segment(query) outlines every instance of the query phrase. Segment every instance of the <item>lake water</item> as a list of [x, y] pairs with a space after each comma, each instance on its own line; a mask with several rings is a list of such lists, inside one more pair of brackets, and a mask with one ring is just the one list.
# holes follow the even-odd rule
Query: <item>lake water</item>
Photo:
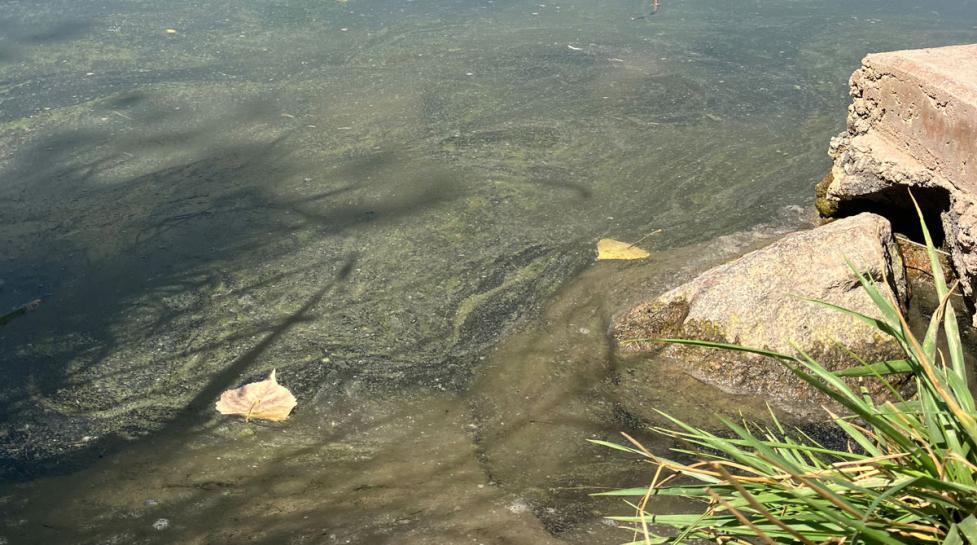
[[[848, 77], [866, 52], [977, 42], [977, 2], [970, 0], [905, 1], [665, 0], [653, 16], [641, 1], [393, 0], [0, 0], [0, 313], [41, 297], [41, 307], [0, 329], [0, 544], [302, 543], [494, 544], [619, 543], [631, 537], [600, 519], [626, 507], [588, 493], [648, 480], [648, 467], [585, 442], [630, 431], [658, 450], [670, 446], [644, 432], [657, 407], [706, 426], [719, 414], [759, 411], [763, 400], [726, 397], [656, 362], [617, 362], [604, 337], [611, 315], [712, 265], [810, 222], [814, 183], [828, 170], [827, 141], [844, 128]], [[262, 377], [275, 367], [300, 404], [285, 424], [265, 425], [218, 417], [212, 406], [222, 390]], [[594, 264], [594, 244], [602, 237], [633, 241], [645, 238], [649, 261]]]

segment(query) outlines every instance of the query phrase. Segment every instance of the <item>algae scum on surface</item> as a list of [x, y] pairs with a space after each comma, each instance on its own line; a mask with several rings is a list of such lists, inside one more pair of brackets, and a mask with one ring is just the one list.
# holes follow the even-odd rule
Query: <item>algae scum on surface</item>
[[[645, 245], [654, 259], [639, 267], [656, 282], [635, 282], [617, 304], [689, 271], [692, 247], [706, 262], [723, 254], [708, 240], [768, 221], [787, 205], [807, 203], [811, 184], [827, 170], [826, 141], [842, 126], [847, 76], [865, 51], [975, 40], [977, 31], [964, 23], [971, 3], [823, 5], [787, 1], [746, 8], [706, 1], [669, 2], [644, 21], [640, 2], [514, 2], [275, 1], [46, 1], [4, 3], [0, 37], [0, 313], [43, 296], [44, 305], [0, 328], [0, 478], [14, 483], [0, 490], [0, 536], [13, 542], [77, 543], [236, 540], [242, 530], [229, 524], [207, 533], [210, 519], [236, 521], [267, 542], [383, 539], [443, 540], [586, 542], [602, 529], [585, 489], [642, 469], [603, 459], [583, 439], [637, 425], [650, 414], [632, 399], [641, 370], [619, 371], [602, 347], [611, 304], [557, 342], [527, 341], [519, 332], [565, 329], [574, 313], [544, 313], [545, 301], [591, 264], [597, 239], [636, 240], [661, 228]], [[294, 421], [279, 429], [216, 420], [212, 405], [222, 391], [265, 376], [273, 367], [300, 401]], [[531, 453], [547, 431], [558, 439], [545, 464]], [[684, 408], [690, 402], [664, 392], [658, 402]], [[551, 392], [525, 391], [522, 381], [554, 386]], [[509, 341], [498, 360], [489, 351], [504, 337]], [[272, 491], [264, 503], [247, 503], [262, 490]], [[630, 275], [628, 266], [593, 269]], [[598, 294], [607, 282], [590, 279]], [[61, 503], [66, 489], [77, 502]]]

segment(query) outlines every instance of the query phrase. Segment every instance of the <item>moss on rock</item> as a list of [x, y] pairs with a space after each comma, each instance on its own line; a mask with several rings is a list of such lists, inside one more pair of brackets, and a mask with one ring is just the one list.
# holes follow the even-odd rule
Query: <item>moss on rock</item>
[[816, 184], [815, 189], [816, 200], [815, 203], [817, 211], [822, 219], [829, 219], [834, 218], [838, 211], [838, 201], [828, 198], [828, 189], [834, 179], [833, 173], [829, 172]]

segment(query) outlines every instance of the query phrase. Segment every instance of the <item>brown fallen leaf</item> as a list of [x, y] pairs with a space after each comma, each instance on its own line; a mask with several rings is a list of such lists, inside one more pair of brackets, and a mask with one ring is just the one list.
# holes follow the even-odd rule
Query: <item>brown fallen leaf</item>
[[274, 421], [281, 421], [286, 419], [297, 403], [296, 399], [290, 391], [277, 383], [275, 369], [266, 380], [247, 384], [239, 388], [225, 391], [216, 404], [216, 408], [221, 414], [230, 415], [240, 415], [245, 417], [246, 421], [253, 419], [260, 419]]
[[632, 244], [611, 239], [601, 239], [597, 245], [597, 249], [598, 253], [597, 260], [635, 260], [647, 258], [651, 255], [648, 252]]

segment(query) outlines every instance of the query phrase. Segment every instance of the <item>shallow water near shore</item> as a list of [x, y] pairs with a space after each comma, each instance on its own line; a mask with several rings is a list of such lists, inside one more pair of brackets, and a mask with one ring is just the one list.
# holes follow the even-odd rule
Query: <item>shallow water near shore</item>
[[[536, 322], [484, 354], [467, 390], [455, 393], [435, 385], [378, 389], [361, 383], [336, 381], [306, 403], [286, 424], [247, 423], [234, 419], [189, 424], [178, 432], [154, 435], [73, 474], [14, 485], [0, 499], [6, 511], [14, 515], [3, 523], [11, 542], [154, 543], [271, 543], [618, 543], [624, 534], [602, 522], [601, 515], [621, 510], [618, 499], [595, 500], [587, 494], [647, 479], [647, 466], [587, 443], [586, 439], [620, 439], [615, 432], [623, 430], [649, 441], [645, 423], [663, 423], [653, 410], [664, 406], [700, 425], [713, 425], [715, 416], [763, 415], [762, 400], [725, 395], [661, 364], [611, 362], [603, 330], [612, 311], [639, 295], [633, 285], [658, 290], [705, 268], [724, 255], [734, 255], [768, 242], [784, 231], [767, 226], [704, 244], [664, 251], [644, 267], [602, 262], [560, 289]], [[657, 261], [683, 261], [683, 270], [663, 272]], [[662, 502], [661, 510], [682, 507]]]
[[[630, 537], [600, 520], [621, 505], [586, 494], [647, 479], [647, 467], [586, 443], [628, 430], [660, 449], [669, 447], [643, 433], [656, 407], [709, 426], [714, 414], [761, 414], [762, 400], [726, 397], [657, 363], [615, 362], [604, 334], [612, 314], [786, 231], [807, 226], [814, 182], [828, 169], [827, 141], [843, 128], [848, 76], [866, 52], [977, 41], [977, 2], [755, 2], [663, 1], [661, 11], [643, 20], [641, 2], [397, 1], [68, 1], [2, 2], [0, 48], [0, 312], [41, 297], [42, 306], [0, 330], [0, 543], [617, 543]], [[212, 404], [222, 390], [263, 376], [273, 368], [300, 399], [296, 414], [285, 424], [263, 425], [216, 417]], [[653, 255], [643, 263], [593, 263], [593, 243], [606, 236], [633, 242], [659, 229], [642, 243]]]

